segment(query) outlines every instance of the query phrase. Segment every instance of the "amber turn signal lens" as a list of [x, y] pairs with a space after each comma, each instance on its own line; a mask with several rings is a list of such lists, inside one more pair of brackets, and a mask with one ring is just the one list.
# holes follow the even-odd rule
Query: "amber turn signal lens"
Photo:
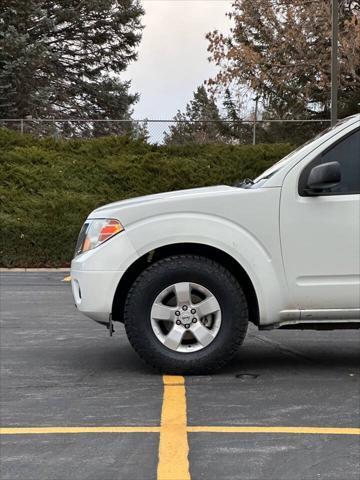
[[118, 233], [120, 233], [123, 229], [123, 228], [119, 221], [115, 220], [108, 220], [109, 223], [102, 228], [100, 232], [98, 240], [101, 243], [107, 240]]
[[91, 241], [89, 237], [85, 237], [84, 242], [82, 248], [82, 252], [84, 252], [90, 250], [92, 248]]

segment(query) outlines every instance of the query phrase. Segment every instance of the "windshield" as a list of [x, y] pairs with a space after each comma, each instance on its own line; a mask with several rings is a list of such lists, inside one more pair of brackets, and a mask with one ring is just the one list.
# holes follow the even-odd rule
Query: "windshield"
[[317, 140], [331, 131], [338, 128], [345, 123], [348, 122], [349, 118], [347, 118], [340, 121], [334, 126], [330, 127], [326, 129], [297, 148], [290, 153], [261, 174], [261, 175], [252, 181], [247, 180], [242, 186], [242, 188], [258, 188], [262, 186], [265, 182], [291, 162], [294, 156]]

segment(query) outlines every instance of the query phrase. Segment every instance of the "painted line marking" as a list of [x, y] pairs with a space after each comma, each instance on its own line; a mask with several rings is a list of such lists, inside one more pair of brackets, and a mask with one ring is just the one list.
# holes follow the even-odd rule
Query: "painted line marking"
[[164, 375], [163, 380], [164, 388], [161, 418], [161, 423], [159, 449], [159, 457], [157, 473], [157, 480], [190, 480], [189, 463], [188, 458], [189, 448], [187, 434], [187, 411], [186, 402], [185, 379], [181, 376], [172, 376]]
[[64, 282], [71, 282], [71, 276], [67, 276], [61, 281]]
[[19, 273], [27, 273], [25, 272], [32, 273], [40, 273], [45, 272], [50, 273], [69, 272], [70, 268], [69, 267], [65, 268], [5, 268], [1, 267], [0, 269], [0, 273], [6, 273], [10, 272]]
[[[360, 436], [360, 428], [316, 427], [269, 427], [247, 426], [186, 426], [186, 433], [262, 433], [322, 435], [347, 435]], [[162, 427], [154, 426], [102, 426], [98, 427], [0, 427], [0, 435], [22, 435], [67, 434], [78, 434], [119, 433], [161, 433]]]
[[4, 427], [0, 428], [0, 435], [32, 435], [55, 434], [65, 434], [108, 433], [160, 433], [160, 427], [126, 426], [112, 426], [106, 427], [102, 426], [100, 427], [32, 427], [10, 428]]
[[187, 432], [192, 433], [257, 433], [298, 434], [331, 435], [360, 435], [360, 428], [312, 427], [268, 427], [246, 426], [187, 426]]
[[246, 426], [187, 426], [187, 413], [185, 379], [181, 376], [173, 376], [163, 375], [163, 382], [164, 389], [160, 427], [142, 426], [115, 426], [81, 427], [0, 427], [0, 435], [32, 435], [55, 434], [99, 434], [104, 433], [108, 434], [131, 433], [160, 433], [158, 466], [157, 473], [157, 480], [191, 480], [188, 459], [189, 452], [188, 433], [238, 433], [267, 434], [271, 433], [282, 434], [340, 435], [360, 435], [360, 428], [314, 427]]

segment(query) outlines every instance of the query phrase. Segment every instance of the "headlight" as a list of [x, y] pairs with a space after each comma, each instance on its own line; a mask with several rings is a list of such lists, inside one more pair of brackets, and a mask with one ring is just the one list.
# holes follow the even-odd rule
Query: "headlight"
[[87, 220], [84, 224], [80, 232], [75, 251], [75, 256], [97, 247], [98, 246], [124, 230], [124, 228], [118, 220], [112, 219], [96, 219], [92, 220]]

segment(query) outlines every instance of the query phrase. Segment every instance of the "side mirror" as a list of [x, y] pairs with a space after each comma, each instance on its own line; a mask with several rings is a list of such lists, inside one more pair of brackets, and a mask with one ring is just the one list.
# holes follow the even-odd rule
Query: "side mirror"
[[341, 181], [341, 168], [339, 162], [332, 162], [319, 165], [313, 168], [310, 172], [307, 183], [307, 187], [306, 189], [308, 194], [313, 194], [321, 193], [325, 189], [329, 189], [334, 187], [338, 185]]

